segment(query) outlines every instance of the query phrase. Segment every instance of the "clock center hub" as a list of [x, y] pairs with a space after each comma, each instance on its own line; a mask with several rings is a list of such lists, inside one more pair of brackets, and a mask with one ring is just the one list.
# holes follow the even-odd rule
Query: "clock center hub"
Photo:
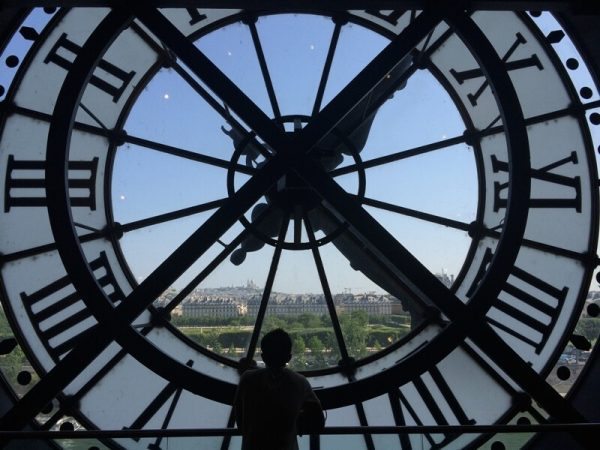
[[303, 180], [296, 174], [292, 172], [287, 174], [278, 181], [275, 186], [270, 189], [266, 194], [269, 203], [283, 211], [291, 213], [299, 209], [305, 212], [311, 211], [321, 203], [321, 199], [315, 191]]

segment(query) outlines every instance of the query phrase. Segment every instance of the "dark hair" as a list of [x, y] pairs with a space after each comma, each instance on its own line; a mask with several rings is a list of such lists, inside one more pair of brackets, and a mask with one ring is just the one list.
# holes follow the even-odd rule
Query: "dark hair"
[[264, 335], [261, 341], [261, 347], [263, 360], [268, 367], [283, 367], [290, 360], [291, 356], [292, 341], [290, 335], [279, 327], [278, 329], [273, 330]]

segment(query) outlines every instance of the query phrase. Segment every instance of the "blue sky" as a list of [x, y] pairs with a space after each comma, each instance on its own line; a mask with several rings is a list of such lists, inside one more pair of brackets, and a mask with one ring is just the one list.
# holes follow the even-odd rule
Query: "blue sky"
[[[116, 220], [123, 222], [224, 197], [226, 170], [127, 145], [118, 154], [113, 175], [113, 198]], [[367, 170], [366, 193], [368, 197], [466, 222], [474, 219], [476, 204], [476, 174], [472, 150], [464, 144]], [[232, 140], [222, 132], [221, 126], [229, 127], [173, 70], [164, 69], [150, 82], [132, 111], [126, 126], [128, 133], [228, 160], [233, 150]], [[319, 17], [272, 16], [258, 20], [257, 27], [282, 114], [310, 114], [333, 28], [332, 20]], [[365, 160], [459, 135], [464, 131], [464, 125], [451, 99], [427, 71], [420, 71], [378, 111], [361, 157]], [[388, 229], [433, 272], [458, 273], [470, 242], [465, 233], [387, 212], [368, 208]], [[198, 41], [197, 46], [268, 115], [273, 116], [248, 27], [242, 24], [234, 24], [207, 35]], [[144, 277], [172, 249], [206, 218], [206, 213], [199, 217], [128, 234], [121, 242], [135, 275]], [[343, 27], [324, 98], [323, 106], [386, 45], [386, 39], [356, 24]], [[282, 258], [275, 287], [286, 292], [317, 292], [321, 290], [310, 251], [287, 251]], [[237, 285], [251, 279], [263, 286], [273, 248], [266, 246], [237, 268], [227, 261], [206, 282], [206, 286]], [[331, 244], [322, 249], [333, 292], [348, 288], [358, 291], [378, 290], [365, 276], [351, 269], [346, 259]], [[356, 173], [336, 178], [350, 192], [356, 191]], [[156, 242], [161, 242], [164, 251], [157, 251]]]

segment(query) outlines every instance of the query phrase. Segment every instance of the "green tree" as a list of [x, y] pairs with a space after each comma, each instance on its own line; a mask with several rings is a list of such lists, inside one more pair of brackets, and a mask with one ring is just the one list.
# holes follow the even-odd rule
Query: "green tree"
[[283, 319], [279, 316], [267, 315], [264, 319], [262, 328], [265, 333], [273, 330], [279, 328], [287, 328], [288, 323]]
[[593, 343], [597, 340], [600, 334], [600, 318], [581, 318], [578, 322], [575, 330], [576, 334], [582, 335], [586, 338]]
[[374, 345], [373, 343], [373, 348], [375, 352], [377, 352], [381, 351], [382, 347], [378, 340], [375, 340]]
[[228, 349], [228, 356], [233, 359], [235, 359], [236, 355], [236, 351], [233, 343], [232, 342]]
[[365, 356], [367, 352], [366, 343], [368, 332], [367, 333], [368, 315], [363, 311], [356, 311], [349, 314], [344, 314], [340, 315], [340, 322], [345, 342], [349, 355], [355, 358], [359, 358]]
[[13, 351], [6, 355], [0, 356], [0, 364], [2, 371], [7, 379], [9, 381], [14, 385], [18, 374], [22, 369], [23, 365], [26, 361], [25, 355], [18, 345]]
[[298, 370], [306, 370], [306, 345], [301, 335], [296, 334], [292, 338], [292, 349], [293, 357], [290, 365], [293, 369]]
[[307, 344], [311, 351], [311, 365], [315, 368], [320, 368], [326, 365], [324, 354], [325, 347], [322, 341], [315, 334], [309, 338], [308, 344]]

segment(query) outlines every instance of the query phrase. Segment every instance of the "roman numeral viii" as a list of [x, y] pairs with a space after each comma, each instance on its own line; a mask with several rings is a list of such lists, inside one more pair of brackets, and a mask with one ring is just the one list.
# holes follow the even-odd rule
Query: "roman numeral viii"
[[[112, 97], [113, 102], [117, 102], [135, 75], [135, 71], [126, 71], [107, 61], [102, 58], [90, 79], [90, 83]], [[44, 60], [45, 64], [52, 63], [66, 70], [70, 70], [74, 60], [79, 52], [81, 51], [81, 47], [69, 39], [67, 34], [63, 33], [51, 49]]]
[[[542, 351], [554, 327], [568, 293], [567, 286], [557, 287], [531, 274], [515, 265], [508, 279], [498, 297], [494, 302], [487, 315], [487, 322], [494, 327], [512, 336], [533, 349], [537, 355]], [[493, 254], [491, 249], [487, 248], [475, 281], [467, 293], [470, 297], [486, 271], [486, 267], [491, 261]]]
[[[530, 208], [570, 208], [581, 213], [582, 200], [581, 193], [581, 180], [579, 176], [570, 177], [562, 174], [553, 173], [552, 170], [568, 164], [578, 164], [577, 154], [573, 151], [570, 155], [553, 163], [537, 169], [532, 168], [530, 174], [531, 178], [540, 182], [544, 182], [544, 187], [553, 192], [560, 190], [565, 194], [557, 198], [549, 195], [545, 197], [540, 196], [530, 199]], [[507, 207], [508, 200], [506, 195], [508, 190], [508, 183], [494, 182], [494, 211]], [[496, 156], [492, 154], [491, 159], [493, 173], [504, 172], [508, 172], [508, 162], [498, 160]]]
[[[395, 421], [398, 426], [402, 426], [410, 424], [422, 425], [426, 424], [445, 425], [457, 424], [464, 425], [474, 424], [475, 420], [469, 418], [459, 400], [438, 368], [434, 367], [410, 383], [390, 392], [389, 396]], [[441, 448], [460, 435], [451, 434], [423, 434], [433, 448]], [[407, 435], [401, 435], [400, 438], [403, 450], [413, 448]]]
[[[79, 339], [96, 323], [68, 276], [64, 276], [50, 283], [46, 286], [30, 294], [21, 291], [20, 296], [32, 323], [44, 345], [52, 357], [57, 360], [74, 347]], [[124, 299], [124, 295], [119, 287], [111, 270], [105, 253], [101, 252], [98, 258], [90, 262], [90, 266], [96, 276], [98, 282], [104, 289], [111, 301], [116, 304]]]
[[[8, 212], [12, 207], [34, 207], [47, 206], [45, 175], [46, 161], [15, 160], [13, 155], [8, 156], [4, 203], [4, 211]], [[96, 157], [89, 161], [69, 161], [68, 166], [70, 201], [73, 207], [89, 207], [92, 211], [96, 209], [95, 185], [98, 166], [98, 158]]]

